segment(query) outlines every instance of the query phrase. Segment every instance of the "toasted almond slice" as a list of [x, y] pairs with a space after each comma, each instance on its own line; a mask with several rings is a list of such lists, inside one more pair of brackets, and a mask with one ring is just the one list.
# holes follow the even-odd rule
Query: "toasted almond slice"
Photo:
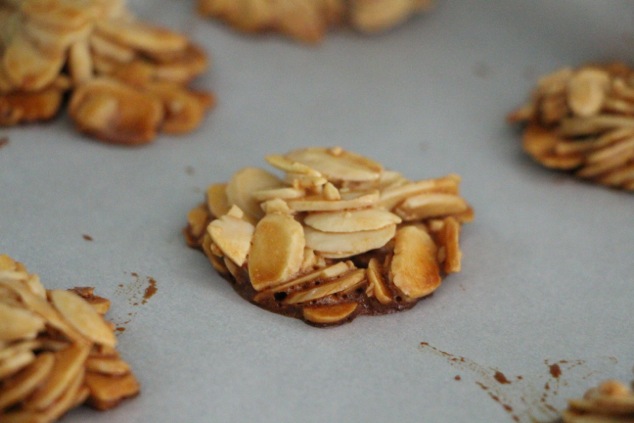
[[374, 181], [379, 179], [383, 168], [379, 163], [359, 155], [345, 151], [339, 148], [308, 148], [300, 150], [296, 150], [284, 155], [287, 159], [301, 163], [319, 172], [332, 182], [349, 181], [353, 182]]
[[428, 194], [424, 193], [410, 197], [403, 201], [396, 209], [396, 213], [406, 221], [420, 220], [424, 219], [461, 213], [468, 209], [468, 205], [464, 199], [456, 195], [450, 194], [432, 193]]
[[431, 0], [420, 0], [416, 1], [408, 0], [352, 0], [350, 3], [350, 20], [353, 27], [359, 31], [367, 33], [374, 33], [384, 31], [397, 25], [416, 12], [429, 8]]
[[34, 294], [20, 283], [16, 284], [11, 284], [4, 281], [0, 280], [0, 285], [4, 285], [8, 287], [18, 294], [23, 302], [29, 310], [43, 318], [47, 324], [63, 333], [69, 340], [80, 342], [84, 341], [84, 337], [68, 323], [64, 320], [56, 309], [48, 303], [48, 301]]
[[558, 169], [572, 169], [580, 165], [583, 161], [583, 155], [579, 153], [562, 156], [554, 156], [553, 153], [558, 143], [566, 141], [557, 134], [538, 125], [529, 124], [524, 131], [523, 136], [523, 148], [529, 155], [542, 164], [548, 167]]
[[390, 268], [390, 277], [395, 286], [406, 296], [410, 299], [416, 299], [428, 295], [440, 286], [441, 280], [439, 266], [437, 260], [437, 248], [430, 236], [421, 228], [414, 226], [404, 226], [398, 230], [395, 238], [394, 255]]
[[38, 332], [44, 329], [45, 321], [40, 317], [26, 309], [14, 307], [0, 302], [0, 340], [5, 341], [11, 341], [21, 339], [34, 339]]
[[258, 291], [283, 283], [298, 272], [302, 265], [305, 242], [302, 226], [290, 216], [285, 214], [268, 214], [257, 223], [253, 236], [252, 245], [249, 255], [249, 276], [254, 289]]
[[42, 346], [39, 340], [22, 340], [24, 341], [10, 342], [12, 343], [7, 342], [6, 345], [0, 345], [0, 361], [4, 360], [18, 353], [26, 351], [32, 351]]
[[244, 220], [228, 214], [212, 221], [207, 228], [207, 231], [215, 245], [238, 266], [242, 266], [245, 262], [250, 249], [255, 228], [252, 224]]
[[91, 372], [104, 374], [106, 375], [121, 376], [126, 374], [131, 371], [130, 367], [127, 362], [118, 357], [89, 357], [86, 361], [86, 369]]
[[207, 228], [207, 226], [211, 218], [209, 214], [208, 208], [206, 204], [201, 204], [187, 212], [187, 218], [188, 226], [186, 231], [189, 235], [187, 238], [188, 244], [195, 246], [197, 241], [203, 236]]
[[111, 303], [107, 298], [101, 297], [94, 294], [94, 287], [75, 287], [68, 290], [80, 296], [82, 298], [92, 306], [98, 314], [102, 315], [102, 316], [106, 314], [110, 307]]
[[68, 64], [67, 64], [72, 79], [75, 84], [80, 84], [87, 81], [93, 77], [92, 61], [88, 44], [85, 40], [74, 42], [71, 46], [68, 53]]
[[97, 10], [93, 5], [70, 0], [40, 0], [34, 1], [21, 2], [21, 11], [27, 19], [27, 21], [33, 21], [47, 27], [58, 28], [78, 28], [89, 24], [96, 15]]
[[281, 155], [269, 155], [265, 157], [265, 158], [268, 163], [277, 168], [287, 173], [311, 176], [314, 177], [322, 177], [321, 173], [307, 165], [298, 162]]
[[230, 209], [230, 205], [227, 197], [226, 190], [227, 184], [213, 184], [208, 187], [206, 192], [207, 202], [207, 206], [211, 212], [213, 216], [217, 218], [227, 213]]
[[190, 132], [197, 128], [201, 123], [204, 117], [207, 106], [204, 102], [199, 101], [199, 97], [186, 89], [175, 83], [169, 82], [152, 82], [144, 85], [145, 90], [149, 92], [161, 100], [165, 111], [164, 118], [161, 128], [165, 133], [178, 134]]
[[264, 298], [278, 292], [286, 291], [296, 286], [312, 281], [320, 280], [321, 281], [326, 281], [338, 277], [351, 270], [356, 269], [353, 263], [349, 261], [345, 262], [341, 261], [329, 266], [321, 268], [309, 273], [302, 275], [283, 284], [261, 292], [254, 297], [255, 302], [259, 302]]
[[96, 32], [93, 32], [88, 39], [93, 54], [120, 63], [129, 63], [135, 59], [136, 53], [130, 46], [122, 45], [112, 41]]
[[55, 362], [49, 376], [44, 385], [35, 392], [30, 398], [26, 407], [29, 409], [40, 410], [44, 410], [51, 406], [69, 387], [76, 378], [83, 370], [84, 364], [89, 352], [88, 346], [78, 343], [72, 345], [65, 349], [54, 353], [55, 357]]
[[96, 31], [100, 34], [122, 45], [130, 47], [150, 55], [159, 55], [180, 52], [186, 49], [188, 42], [186, 37], [166, 29], [153, 26], [136, 21], [130, 21], [109, 19], [111, 20], [102, 20], [97, 23]]
[[266, 189], [280, 188], [284, 186], [283, 182], [274, 175], [260, 168], [247, 167], [235, 173], [227, 185], [226, 192], [229, 204], [236, 205], [248, 215], [256, 219], [261, 218], [264, 214], [261, 208], [258, 200], [254, 198], [253, 193], [259, 191]]
[[634, 136], [628, 139], [624, 139], [617, 143], [594, 151], [588, 154], [586, 158], [588, 164], [596, 163], [616, 158], [631, 157], [634, 153]]
[[574, 117], [563, 119], [559, 127], [559, 131], [560, 135], [568, 137], [585, 136], [594, 134], [618, 128], [634, 128], [634, 117], [602, 114], [588, 117]]
[[606, 174], [600, 176], [596, 181], [602, 184], [610, 186], [621, 186], [625, 185], [634, 181], [634, 163], [627, 165], [609, 172]]
[[401, 223], [401, 218], [394, 214], [382, 209], [370, 209], [349, 210], [332, 212], [319, 212], [309, 213], [304, 220], [304, 224], [323, 232], [330, 232], [345, 233], [374, 230], [383, 228], [389, 225]]
[[132, 145], [148, 143], [155, 138], [158, 128], [164, 117], [163, 104], [155, 97], [115, 80], [104, 78], [94, 78], [75, 89], [69, 105], [69, 113], [79, 131], [87, 133], [108, 142]]
[[44, 121], [51, 119], [57, 114], [61, 106], [64, 90], [51, 86], [49, 86], [41, 90], [32, 92], [20, 91], [11, 92], [0, 96], [0, 125], [9, 126], [21, 123]]
[[378, 205], [388, 210], [391, 210], [407, 198], [411, 196], [423, 193], [437, 193], [458, 194], [459, 191], [460, 177], [454, 174], [450, 174], [442, 178], [423, 180], [417, 182], [401, 183], [393, 185], [382, 190], [380, 194], [380, 199]]
[[589, 179], [600, 177], [608, 173], [620, 170], [629, 160], [631, 156], [626, 155], [622, 156], [617, 156], [613, 157], [609, 160], [605, 160], [594, 164], [589, 164], [578, 169], [575, 173], [576, 176]]
[[323, 187], [328, 181], [324, 176], [318, 176], [308, 175], [301, 173], [286, 173], [284, 177], [284, 182], [292, 187], [296, 189], [300, 189], [319, 193], [323, 188]]
[[88, 302], [73, 292], [64, 290], [53, 290], [48, 292], [52, 303], [65, 319], [86, 338], [96, 343], [111, 346], [116, 346], [116, 338], [113, 332], [103, 319]]
[[305, 190], [297, 188], [289, 187], [284, 187], [280, 188], [276, 188], [259, 190], [252, 193], [253, 196], [257, 201], [262, 202], [275, 199], [290, 200], [298, 199], [304, 197], [306, 193]]
[[323, 306], [305, 307], [302, 312], [305, 319], [311, 322], [321, 324], [332, 324], [344, 320], [357, 310], [358, 304], [356, 303], [344, 303], [333, 305]]
[[607, 72], [603, 70], [594, 68], [587, 68], [579, 71], [572, 75], [568, 82], [568, 104], [571, 109], [576, 115], [585, 117], [595, 115], [600, 111], [605, 99], [607, 90], [610, 84], [610, 78]]
[[374, 257], [370, 259], [368, 264], [367, 273], [368, 280], [372, 287], [372, 295], [382, 304], [390, 304], [393, 300], [392, 296], [382, 275], [382, 269], [380, 264], [377, 259]]
[[306, 239], [306, 245], [326, 257], [334, 256], [340, 258], [342, 253], [347, 257], [365, 252], [382, 247], [394, 236], [396, 229], [396, 224], [391, 224], [380, 229], [348, 233], [335, 233], [319, 231], [305, 226], [304, 231]]
[[32, 91], [43, 89], [53, 81], [59, 73], [64, 63], [64, 55], [59, 51], [53, 51], [43, 52], [22, 34], [17, 34], [6, 48], [2, 60], [6, 74], [9, 79], [18, 89]]
[[0, 380], [1, 380], [16, 373], [30, 364], [35, 358], [35, 354], [31, 351], [21, 351], [11, 356], [6, 358], [0, 362]]
[[50, 423], [51, 421], [47, 416], [41, 413], [36, 412], [27, 410], [20, 410], [7, 413], [2, 415], [2, 423]]
[[105, 410], [113, 407], [123, 400], [137, 395], [140, 390], [140, 385], [132, 373], [129, 373], [123, 376], [115, 377], [88, 372], [85, 377], [85, 381], [90, 391], [90, 395], [88, 401], [90, 405], [100, 410]]
[[287, 296], [282, 302], [286, 304], [297, 304], [312, 301], [356, 287], [366, 280], [365, 269], [355, 269], [330, 282], [318, 285], [308, 290], [295, 292]]
[[461, 270], [461, 252], [459, 246], [460, 224], [454, 217], [448, 217], [443, 220], [444, 224], [442, 229], [439, 232], [440, 241], [445, 253], [445, 257], [443, 261], [443, 269], [446, 274], [458, 272]]
[[0, 390], [0, 410], [5, 409], [23, 400], [35, 390], [49, 375], [55, 360], [52, 353], [45, 352], [40, 354], [25, 368], [10, 379], [6, 380]]
[[368, 192], [355, 192], [342, 194], [342, 200], [327, 200], [320, 196], [309, 196], [296, 200], [288, 200], [289, 207], [293, 210], [299, 212], [306, 211], [333, 211], [351, 209], [356, 209], [369, 207], [375, 205], [379, 198], [379, 194], [377, 190]]
[[83, 388], [85, 369], [81, 368], [77, 374], [69, 381], [65, 389], [52, 405], [41, 411], [48, 419], [48, 421], [56, 421], [69, 410], [74, 407], [79, 393]]

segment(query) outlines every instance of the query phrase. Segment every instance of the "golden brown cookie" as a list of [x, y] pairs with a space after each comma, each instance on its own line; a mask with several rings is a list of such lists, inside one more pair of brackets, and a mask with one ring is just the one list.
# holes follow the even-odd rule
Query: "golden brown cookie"
[[214, 184], [207, 189], [207, 201], [190, 211], [185, 236], [189, 246], [202, 250], [219, 273], [230, 281], [239, 294], [256, 305], [274, 312], [302, 319], [312, 325], [323, 326], [345, 323], [362, 314], [372, 315], [389, 313], [410, 308], [439, 287], [443, 276], [461, 270], [459, 239], [461, 224], [473, 220], [473, 210], [459, 194], [460, 179], [456, 174], [440, 178], [412, 181], [368, 158], [337, 148], [306, 148], [279, 155], [266, 156], [268, 163], [282, 172], [281, 176], [259, 168], [250, 167], [237, 171], [228, 183]]
[[198, 0], [198, 10], [200, 14], [222, 20], [238, 30], [249, 33], [255, 33], [268, 31], [281, 33], [299, 41], [314, 43], [321, 41], [330, 28], [342, 25], [347, 25], [361, 32], [368, 33], [375, 33], [387, 30], [401, 23], [411, 16], [429, 9], [432, 0], [269, 0]]
[[[137, 20], [127, 8], [123, 0], [25, 0], [21, 2], [5, 2], [0, 5], [0, 37], [3, 47], [0, 57], [0, 124], [5, 126], [52, 119], [63, 106], [63, 96], [70, 95], [70, 116], [78, 130], [105, 142], [134, 145], [148, 143], [160, 132], [185, 133], [197, 128], [214, 102], [211, 93], [193, 91], [187, 84], [207, 69], [207, 55], [186, 37], [181, 34]], [[150, 107], [146, 116], [130, 104], [134, 102]]]
[[615, 188], [634, 191], [634, 71], [623, 64], [615, 63], [606, 65], [587, 65], [577, 69], [565, 68], [543, 77], [538, 82], [529, 102], [507, 116], [510, 122], [523, 124], [523, 147], [525, 152], [545, 167], [565, 171], [585, 180]]
[[111, 303], [106, 299], [95, 295], [92, 288], [77, 288], [70, 290], [46, 290], [36, 275], [28, 273], [23, 265], [4, 255], [0, 255], [0, 422], [36, 422], [49, 423], [59, 419], [71, 409], [85, 403], [99, 409], [109, 409], [125, 399], [139, 394], [140, 387], [128, 364], [122, 360], [115, 347], [117, 342], [112, 325], [103, 318]]

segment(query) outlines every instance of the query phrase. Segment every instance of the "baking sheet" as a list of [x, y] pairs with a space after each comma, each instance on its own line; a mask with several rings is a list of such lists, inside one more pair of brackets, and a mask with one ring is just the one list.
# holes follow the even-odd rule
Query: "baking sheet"
[[[196, 133], [180, 137], [162, 136], [151, 146], [129, 149], [104, 145], [74, 134], [66, 117], [48, 124], [0, 130], [10, 141], [0, 151], [0, 250], [23, 262], [51, 289], [89, 284], [114, 301], [109, 317], [120, 327], [119, 348], [142, 383], [142, 395], [105, 414], [84, 408], [71, 412], [63, 422], [80, 422], [337, 421], [553, 421], [567, 399], [605, 378], [633, 380], [634, 233], [632, 195], [586, 184], [541, 168], [519, 152], [519, 132], [505, 124], [504, 115], [524, 100], [539, 74], [589, 61], [632, 60], [634, 5], [627, 1], [438, 1], [436, 10], [382, 36], [365, 37], [344, 30], [331, 33], [319, 47], [308, 47], [274, 36], [255, 38], [193, 16], [194, 1], [135, 0], [129, 4], [139, 17], [183, 31], [203, 45], [213, 58], [213, 68], [195, 83], [217, 93], [219, 104]], [[201, 201], [207, 184], [226, 180], [241, 166], [265, 166], [264, 155], [312, 145], [338, 145], [376, 159], [414, 180], [455, 172], [463, 176], [462, 193], [476, 210], [476, 219], [462, 230], [463, 272], [447, 277], [439, 291], [409, 311], [382, 317], [361, 317], [342, 327], [321, 330], [260, 309], [244, 301], [215, 273], [203, 255], [185, 246], [181, 233], [187, 211]], [[145, 291], [154, 282], [158, 291], [150, 298]]]

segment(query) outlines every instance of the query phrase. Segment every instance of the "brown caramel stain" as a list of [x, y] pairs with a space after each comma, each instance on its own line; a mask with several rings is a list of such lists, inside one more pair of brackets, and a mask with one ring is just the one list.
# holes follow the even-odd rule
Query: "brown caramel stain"
[[558, 363], [556, 363], [549, 365], [549, 367], [551, 376], [555, 378], [559, 378], [560, 377], [562, 373], [561, 368]]
[[153, 296], [155, 295], [158, 290], [156, 281], [153, 277], [148, 277], [148, 282], [149, 284], [145, 289], [143, 297], [142, 304], [146, 304], [149, 299]]
[[[158, 285], [156, 280], [150, 276], [141, 277], [137, 272], [129, 272], [133, 280], [129, 283], [122, 283], [118, 284], [114, 294], [126, 297], [130, 306], [135, 307], [147, 304], [150, 299], [158, 292]], [[136, 315], [137, 311], [130, 311], [128, 314], [129, 319], [123, 322], [116, 324], [117, 331], [121, 332], [125, 331], [125, 327]]]
[[93, 239], [90, 235], [86, 234], [83, 234], [82, 237], [84, 240], [89, 241], [93, 241]]
[[494, 378], [498, 383], [503, 384], [509, 384], [511, 383], [502, 372], [498, 371], [496, 371], [494, 375]]
[[[468, 358], [443, 351], [423, 341], [419, 344], [423, 349], [443, 358], [453, 367], [469, 372], [473, 375], [475, 384], [506, 412], [512, 420], [519, 423], [550, 422], [559, 418], [562, 410], [566, 406], [565, 399], [575, 395], [559, 392], [563, 388], [575, 388], [572, 392], [578, 392], [577, 385], [587, 385], [586, 380], [600, 372], [595, 368], [607, 365], [612, 366], [619, 361], [614, 357], [601, 357], [600, 362], [590, 368], [586, 360], [560, 360], [556, 361], [544, 360], [544, 372], [526, 377], [522, 375], [510, 377], [497, 368], [484, 366]], [[455, 376], [454, 380], [462, 380], [462, 376]]]
[[0, 148], [7, 146], [9, 143], [9, 138], [7, 137], [0, 137]]
[[456, 375], [454, 378], [454, 380], [459, 381], [461, 380], [461, 376], [460, 375]]

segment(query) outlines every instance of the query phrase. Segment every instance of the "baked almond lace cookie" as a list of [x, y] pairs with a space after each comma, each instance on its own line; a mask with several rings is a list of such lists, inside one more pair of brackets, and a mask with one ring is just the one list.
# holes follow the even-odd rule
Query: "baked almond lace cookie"
[[623, 64], [616, 63], [605, 65], [587, 65], [577, 69], [565, 68], [543, 77], [538, 82], [529, 102], [508, 116], [510, 122], [524, 124], [523, 148], [532, 158], [546, 167], [569, 172], [579, 178], [618, 189], [634, 191], [634, 71]]
[[108, 300], [94, 295], [92, 288], [76, 288], [72, 290], [45, 290], [37, 275], [29, 274], [23, 265], [4, 255], [0, 255], [0, 422], [5, 423], [49, 423], [57, 420], [71, 409], [83, 404], [87, 404], [97, 409], [104, 410], [114, 407], [123, 400], [138, 394], [140, 387], [128, 364], [121, 359], [116, 349], [117, 342], [112, 325], [102, 318], [111, 304]]
[[321, 40], [329, 28], [343, 25], [347, 25], [363, 33], [375, 33], [387, 30], [402, 23], [412, 15], [426, 11], [431, 7], [432, 0], [233, 0], [198, 0], [198, 10], [200, 14], [220, 19], [237, 29], [244, 32], [252, 33], [269, 31], [282, 33], [294, 39], [309, 43], [315, 43]]
[[197, 127], [214, 101], [212, 94], [188, 88], [189, 82], [206, 70], [208, 65], [205, 53], [183, 35], [139, 21], [127, 8], [124, 0], [0, 0], [0, 125], [5, 126], [51, 119], [57, 115], [69, 94], [68, 112], [78, 130], [102, 141], [123, 144], [141, 144], [151, 142], [160, 131], [175, 134], [189, 132]]
[[634, 422], [634, 391], [624, 383], [614, 380], [608, 380], [603, 382], [596, 387], [589, 389], [582, 398], [576, 399], [570, 399], [568, 402], [568, 409], [564, 411], [563, 416], [564, 423], [630, 423]]
[[190, 247], [202, 249], [214, 268], [231, 283], [241, 296], [264, 309], [302, 319], [310, 324], [322, 326], [346, 323], [361, 314], [373, 315], [390, 313], [410, 308], [420, 299], [433, 293], [441, 284], [443, 275], [461, 271], [461, 255], [459, 240], [461, 224], [473, 220], [473, 210], [459, 194], [460, 177], [452, 174], [441, 178], [412, 181], [368, 158], [337, 148], [306, 148], [279, 155], [266, 156], [267, 163], [283, 172], [282, 177], [254, 166], [240, 170], [226, 183], [213, 184], [206, 190], [207, 201], [189, 212], [185, 236]]

